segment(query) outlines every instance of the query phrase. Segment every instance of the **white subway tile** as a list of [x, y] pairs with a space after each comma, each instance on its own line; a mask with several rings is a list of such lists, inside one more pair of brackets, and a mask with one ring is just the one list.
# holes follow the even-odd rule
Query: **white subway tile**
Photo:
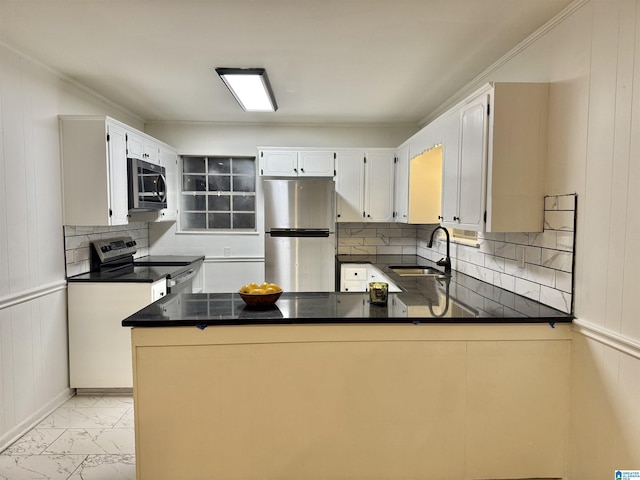
[[549, 231], [545, 231], [541, 233], [529, 233], [530, 240], [529, 245], [534, 246], [548, 248], [556, 248], [557, 242], [557, 238], [556, 231], [551, 230]]
[[503, 258], [490, 255], [484, 255], [484, 259], [485, 261], [484, 266], [489, 269], [498, 272], [504, 272], [505, 268], [505, 259]]
[[541, 265], [542, 261], [542, 249], [539, 247], [532, 247], [530, 246], [525, 248], [525, 262], [530, 264]]
[[541, 266], [533, 265], [526, 265], [526, 274], [525, 278], [530, 281], [542, 285], [553, 287], [555, 284], [555, 272], [553, 269], [547, 268]]
[[574, 212], [570, 211], [549, 211], [545, 213], [544, 226], [545, 230], [554, 230], [573, 231], [574, 227]]
[[516, 259], [516, 245], [511, 243], [495, 242], [495, 255], [501, 257], [508, 259]]
[[571, 296], [567, 293], [557, 290], [543, 286], [542, 285], [540, 293], [540, 302], [551, 307], [566, 313], [571, 313]]
[[558, 210], [562, 210], [575, 211], [576, 207], [576, 195], [562, 195], [558, 197]]
[[514, 243], [522, 245], [528, 245], [529, 241], [529, 237], [528, 233], [506, 233], [505, 236], [505, 242]]
[[520, 278], [515, 278], [515, 293], [537, 301], [539, 301], [540, 295], [540, 285], [536, 283]]
[[558, 231], [557, 234], [557, 244], [556, 248], [560, 250], [569, 251], [573, 252], [574, 246], [574, 236], [575, 236], [574, 232]]
[[573, 257], [571, 253], [561, 251], [557, 250], [546, 249], [542, 249], [542, 266], [549, 268], [566, 272], [572, 272], [572, 265]]
[[556, 274], [556, 281], [555, 285], [556, 289], [569, 293], [573, 292], [572, 291], [572, 274], [570, 273], [557, 271]]
[[558, 197], [556, 196], [547, 196], [549, 197], [545, 197], [545, 204], [544, 206], [545, 210], [557, 210], [558, 208]]

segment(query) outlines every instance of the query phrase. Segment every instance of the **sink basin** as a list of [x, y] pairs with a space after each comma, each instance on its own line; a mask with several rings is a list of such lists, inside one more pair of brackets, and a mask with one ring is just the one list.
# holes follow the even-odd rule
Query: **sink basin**
[[443, 277], [446, 275], [441, 271], [432, 267], [416, 266], [408, 266], [402, 265], [400, 266], [390, 266], [391, 271], [401, 276], [424, 276]]

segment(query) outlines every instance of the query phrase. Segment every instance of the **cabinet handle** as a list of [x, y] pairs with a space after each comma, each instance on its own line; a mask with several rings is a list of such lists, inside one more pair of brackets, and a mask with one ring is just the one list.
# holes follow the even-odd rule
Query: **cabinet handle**
[[453, 219], [454, 221], [458, 221], [461, 219], [458, 217], [454, 216]]
[[297, 173], [298, 169], [297, 171], [297, 168], [294, 168], [293, 171]]
[[444, 217], [439, 215], [437, 218], [440, 220], [443, 220], [444, 218]]
[[300, 170], [303, 174], [304, 172], [304, 168], [301, 168]]

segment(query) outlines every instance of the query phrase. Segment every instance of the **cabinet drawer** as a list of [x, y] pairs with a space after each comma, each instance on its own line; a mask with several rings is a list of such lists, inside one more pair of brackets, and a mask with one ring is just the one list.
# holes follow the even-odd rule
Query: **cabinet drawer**
[[341, 291], [346, 292], [367, 292], [368, 282], [365, 280], [346, 280], [343, 281]]
[[159, 299], [166, 295], [166, 280], [164, 279], [154, 283], [151, 288], [151, 301], [154, 302]]
[[367, 280], [367, 270], [366, 265], [362, 267], [343, 267], [343, 274], [345, 280], [360, 280], [364, 281]]

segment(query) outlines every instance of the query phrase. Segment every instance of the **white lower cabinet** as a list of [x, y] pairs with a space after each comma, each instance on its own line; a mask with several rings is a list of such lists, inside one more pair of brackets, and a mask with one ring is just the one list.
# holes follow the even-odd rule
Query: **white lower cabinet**
[[347, 292], [363, 292], [367, 291], [367, 286], [368, 278], [366, 265], [362, 264], [344, 264], [341, 268], [341, 280], [340, 291]]
[[393, 283], [390, 279], [374, 266], [367, 264], [343, 264], [341, 267], [341, 274], [340, 291], [345, 292], [368, 292], [369, 282], [383, 282], [388, 283], [388, 292], [398, 292], [402, 291], [398, 286]]
[[69, 348], [70, 387], [82, 389], [132, 389], [131, 328], [121, 326], [122, 320], [153, 302], [166, 295], [166, 278], [153, 283], [103, 282], [69, 282], [68, 287]]

